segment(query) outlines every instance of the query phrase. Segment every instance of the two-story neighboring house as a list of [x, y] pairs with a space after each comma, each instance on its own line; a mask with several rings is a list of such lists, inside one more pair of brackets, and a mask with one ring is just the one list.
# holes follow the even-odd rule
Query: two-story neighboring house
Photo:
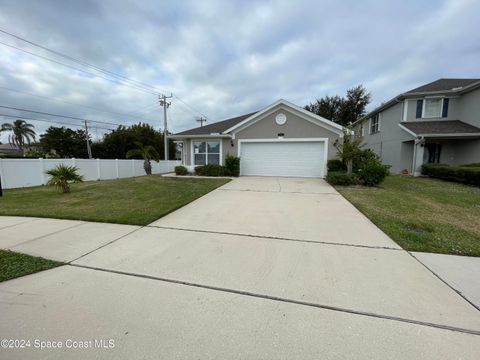
[[396, 174], [406, 170], [411, 174], [418, 176], [421, 172], [421, 166], [425, 163], [445, 163], [455, 165], [480, 162], [480, 79], [440, 79], [404, 93], [383, 104], [352, 125], [356, 136], [362, 136], [366, 148], [371, 149], [380, 156], [383, 163], [391, 165], [391, 171]]

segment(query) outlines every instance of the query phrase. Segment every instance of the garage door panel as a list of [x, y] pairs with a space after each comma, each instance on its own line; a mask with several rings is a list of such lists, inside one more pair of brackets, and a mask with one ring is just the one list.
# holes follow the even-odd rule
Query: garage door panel
[[270, 176], [287, 176], [310, 177], [324, 177], [324, 153], [325, 149], [324, 142], [316, 142], [246, 142], [241, 144], [241, 175], [247, 175]]

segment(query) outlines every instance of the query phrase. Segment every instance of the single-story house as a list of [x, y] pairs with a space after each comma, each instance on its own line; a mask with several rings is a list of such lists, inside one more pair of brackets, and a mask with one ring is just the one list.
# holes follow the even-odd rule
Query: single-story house
[[241, 157], [241, 175], [262, 176], [325, 177], [327, 170], [326, 164], [328, 159], [335, 159], [337, 151], [334, 146], [336, 139], [342, 142], [345, 128], [333, 122], [308, 111], [285, 100], [281, 99], [259, 111], [228, 119], [168, 136], [177, 142], [179, 151], [177, 156], [191, 172], [195, 166], [210, 164], [218, 164], [223, 165], [228, 154]]

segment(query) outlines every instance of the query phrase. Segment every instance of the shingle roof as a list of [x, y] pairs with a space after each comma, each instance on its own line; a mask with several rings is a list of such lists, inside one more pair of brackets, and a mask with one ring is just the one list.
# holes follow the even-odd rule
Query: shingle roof
[[413, 89], [405, 93], [407, 94], [411, 93], [426, 92], [447, 91], [450, 90], [464, 87], [480, 81], [480, 79], [459, 79], [447, 78], [443, 78], [432, 82]]
[[257, 112], [253, 112], [248, 114], [247, 114], [228, 119], [210, 124], [200, 127], [195, 128], [178, 133], [174, 135], [207, 135], [215, 133], [221, 133], [237, 124], [251, 116]]
[[480, 134], [480, 128], [474, 126], [463, 122], [459, 120], [446, 120], [442, 121], [419, 121], [401, 122], [400, 124], [414, 133], [418, 135], [431, 134], [439, 135], [446, 134]]

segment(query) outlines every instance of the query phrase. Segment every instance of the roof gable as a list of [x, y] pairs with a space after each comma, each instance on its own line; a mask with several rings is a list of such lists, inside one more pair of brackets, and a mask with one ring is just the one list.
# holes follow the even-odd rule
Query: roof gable
[[305, 120], [312, 122], [318, 126], [322, 126], [340, 135], [343, 135], [344, 127], [331, 121], [319, 116], [283, 99], [280, 99], [267, 107], [253, 114], [224, 131], [224, 133], [230, 133], [234, 134], [239, 131], [244, 129], [267, 116], [278, 107], [292, 112]]

